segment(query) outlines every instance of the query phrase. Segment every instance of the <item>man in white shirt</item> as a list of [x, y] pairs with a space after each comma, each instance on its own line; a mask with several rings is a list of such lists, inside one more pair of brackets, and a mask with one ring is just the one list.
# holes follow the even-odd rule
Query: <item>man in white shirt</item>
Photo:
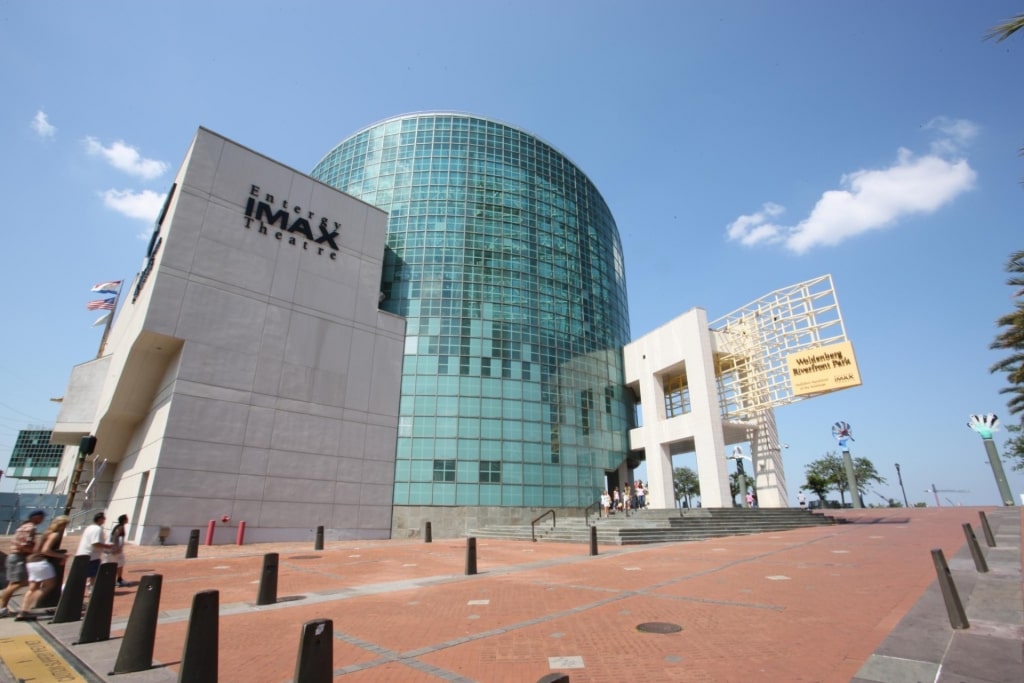
[[101, 564], [102, 553], [106, 550], [113, 548], [111, 544], [105, 542], [105, 537], [102, 525], [106, 518], [103, 512], [94, 514], [94, 523], [86, 528], [80, 541], [76, 555], [88, 555], [90, 559], [87, 574], [85, 595], [90, 595], [94, 579]]

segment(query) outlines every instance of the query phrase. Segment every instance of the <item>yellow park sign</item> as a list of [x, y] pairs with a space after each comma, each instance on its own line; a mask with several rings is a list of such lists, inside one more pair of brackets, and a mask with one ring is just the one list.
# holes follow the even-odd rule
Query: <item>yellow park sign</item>
[[861, 380], [853, 349], [852, 343], [847, 341], [788, 354], [787, 361], [793, 395], [821, 394], [861, 385]]

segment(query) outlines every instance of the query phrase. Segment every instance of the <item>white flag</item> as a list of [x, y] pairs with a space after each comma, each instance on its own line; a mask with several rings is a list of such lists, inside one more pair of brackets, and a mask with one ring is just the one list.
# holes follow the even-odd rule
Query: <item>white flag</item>
[[92, 326], [98, 326], [105, 323], [112, 315], [112, 311], [109, 311], [103, 315], [94, 322]]

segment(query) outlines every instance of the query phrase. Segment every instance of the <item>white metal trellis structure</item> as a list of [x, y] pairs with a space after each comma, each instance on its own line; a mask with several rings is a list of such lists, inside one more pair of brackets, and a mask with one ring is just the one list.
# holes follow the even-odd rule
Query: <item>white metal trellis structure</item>
[[786, 359], [792, 353], [848, 340], [831, 275], [826, 275], [776, 290], [710, 323], [710, 328], [717, 338], [716, 374], [723, 417], [750, 420], [758, 412], [794, 402], [809, 396], [794, 395]]

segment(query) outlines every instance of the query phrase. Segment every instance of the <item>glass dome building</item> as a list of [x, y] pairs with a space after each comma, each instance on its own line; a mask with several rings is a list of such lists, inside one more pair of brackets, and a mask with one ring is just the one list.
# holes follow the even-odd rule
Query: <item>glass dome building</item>
[[632, 400], [623, 382], [622, 348], [629, 340], [627, 295], [620, 238], [613, 217], [595, 185], [563, 154], [529, 133], [497, 121], [459, 113], [417, 113], [377, 122], [340, 143], [314, 167], [311, 176], [390, 213], [382, 282], [382, 308], [407, 318], [393, 505], [398, 506], [511, 506], [578, 507], [595, 502], [605, 485], [605, 474], [621, 466], [628, 453], [628, 431], [633, 422]]

